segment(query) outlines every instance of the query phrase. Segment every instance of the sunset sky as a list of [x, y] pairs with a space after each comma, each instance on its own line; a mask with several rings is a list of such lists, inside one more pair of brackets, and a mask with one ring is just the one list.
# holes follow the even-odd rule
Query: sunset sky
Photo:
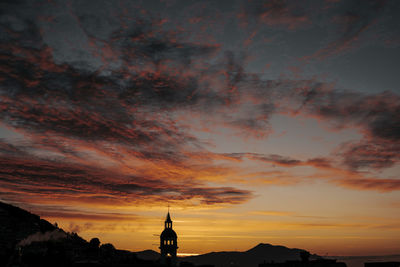
[[2, 0], [0, 6], [0, 200], [26, 209], [88, 240], [97, 236], [102, 243], [112, 242], [117, 248], [135, 251], [149, 249], [158, 251], [159, 239], [169, 204], [180, 253], [200, 253], [225, 250], [247, 250], [261, 242], [300, 248], [322, 255], [355, 255], [400, 254], [400, 1], [358, 0], [280, 1], [188, 0], [90, 0]]

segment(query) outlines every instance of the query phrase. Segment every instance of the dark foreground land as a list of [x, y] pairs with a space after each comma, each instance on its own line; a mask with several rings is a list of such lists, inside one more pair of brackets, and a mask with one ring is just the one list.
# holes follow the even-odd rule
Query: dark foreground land
[[[134, 267], [150, 267], [165, 266], [158, 262], [159, 252], [149, 250], [137, 253], [116, 249], [111, 243], [101, 244], [100, 239], [94, 238], [88, 242], [75, 233], [69, 233], [34, 214], [14, 206], [0, 202], [0, 267], [19, 267], [58, 266], [62, 267], [73, 266], [104, 267], [108, 266], [119, 267], [129, 266]], [[260, 244], [249, 250], [242, 252], [214, 252], [201, 255], [182, 258], [178, 258], [178, 266], [185, 267], [201, 266], [206, 267], [214, 266], [219, 267], [346, 267], [345, 263], [338, 262], [334, 259], [324, 259], [316, 255], [310, 255], [307, 251], [300, 249], [291, 249], [281, 246], [275, 246], [268, 244]], [[343, 257], [339, 260], [349, 263], [348, 267], [363, 267], [362, 261], [372, 260], [360, 257]], [[390, 259], [395, 260], [400, 259], [400, 255], [395, 255]], [[380, 266], [383, 267], [400, 267], [395, 265]], [[376, 255], [372, 261], [379, 261]], [[372, 267], [381, 267], [379, 266], [368, 266]]]

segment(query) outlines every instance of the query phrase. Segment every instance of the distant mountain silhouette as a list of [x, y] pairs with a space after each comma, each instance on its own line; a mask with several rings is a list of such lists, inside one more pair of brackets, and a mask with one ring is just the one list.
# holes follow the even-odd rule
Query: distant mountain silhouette
[[[232, 252], [213, 252], [201, 255], [181, 258], [181, 261], [187, 261], [197, 265], [208, 264], [212, 264], [216, 266], [238, 266], [257, 267], [259, 263], [272, 261], [277, 262], [284, 262], [288, 260], [300, 260], [300, 252], [305, 251], [305, 250], [293, 248], [293, 249], [282, 246], [276, 246], [269, 244], [265, 244], [261, 243], [256, 246], [246, 251], [242, 252], [230, 251]], [[317, 255], [311, 255], [311, 259], [321, 258]]]
[[[300, 260], [300, 252], [305, 251], [305, 250], [295, 248], [293, 249], [282, 246], [277, 246], [261, 243], [256, 246], [246, 251], [242, 252], [233, 251], [225, 252], [213, 252], [196, 256], [183, 257], [179, 257], [179, 261], [183, 261], [192, 263], [196, 265], [206, 265], [208, 264], [218, 266], [236, 266], [257, 267], [259, 263], [265, 262], [284, 262], [290, 260]], [[135, 252], [138, 258], [145, 260], [156, 260], [160, 257], [159, 253], [153, 250], [144, 250], [146, 251]], [[311, 255], [311, 259], [317, 259], [322, 258], [316, 254]]]
[[153, 250], [146, 250], [142, 251], [136, 252], [135, 253], [139, 259], [151, 261], [155, 261], [159, 259], [160, 257], [160, 253]]

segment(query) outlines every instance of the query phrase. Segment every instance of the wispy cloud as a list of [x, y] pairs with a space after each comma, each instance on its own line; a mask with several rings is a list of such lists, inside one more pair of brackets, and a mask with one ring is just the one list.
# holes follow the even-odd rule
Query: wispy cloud
[[[25, 141], [0, 140], [0, 153], [2, 194], [8, 197], [25, 195], [38, 201], [43, 196], [65, 201], [85, 200], [94, 203], [159, 203], [169, 200], [195, 204], [234, 204], [246, 202], [254, 195], [248, 190], [222, 184], [228, 181], [237, 181], [261, 174], [250, 174], [240, 165], [247, 160], [265, 164], [266, 184], [293, 185], [304, 178], [293, 175], [271, 173], [271, 165], [283, 168], [308, 167], [334, 174], [345, 173], [354, 179], [333, 179], [337, 184], [351, 188], [385, 191], [398, 190], [396, 180], [360, 177], [359, 170], [379, 170], [393, 166], [399, 162], [399, 107], [400, 99], [398, 94], [393, 92], [366, 94], [350, 91], [338, 90], [335, 85], [312, 79], [298, 79], [278, 78], [269, 80], [246, 69], [247, 57], [243, 53], [222, 47], [214, 40], [195, 40], [184, 30], [171, 30], [161, 18], [137, 14], [135, 19], [119, 14], [99, 23], [100, 15], [88, 14], [72, 6], [66, 6], [66, 14], [54, 17], [42, 16], [40, 20], [20, 6], [30, 3], [5, 3], [0, 27], [5, 34], [0, 37], [0, 121], [24, 136]], [[194, 134], [192, 116], [211, 128], [217, 126], [226, 128], [237, 136], [248, 138], [268, 138], [272, 132], [271, 117], [276, 114], [302, 115], [323, 120], [336, 129], [355, 128], [363, 135], [363, 139], [345, 143], [327, 156], [305, 159], [270, 153], [256, 153], [241, 151], [236, 153], [210, 152], [202, 140]], [[312, 20], [306, 9], [300, 9], [292, 2], [273, 2], [261, 5], [247, 1], [241, 21], [255, 19], [272, 27], [278, 25], [291, 30], [308, 25]], [[321, 54], [334, 54], [343, 46], [347, 46], [375, 21], [385, 3], [370, 0], [361, 10], [346, 6], [340, 13], [338, 20], [344, 23], [342, 37]], [[79, 29], [80, 49], [68, 42], [58, 45], [45, 33], [49, 30], [42, 22], [58, 27], [63, 18], [68, 21], [66, 28]], [[51, 13], [59, 7], [48, 5], [40, 12]], [[79, 50], [82, 56], [78, 57], [75, 50]]]

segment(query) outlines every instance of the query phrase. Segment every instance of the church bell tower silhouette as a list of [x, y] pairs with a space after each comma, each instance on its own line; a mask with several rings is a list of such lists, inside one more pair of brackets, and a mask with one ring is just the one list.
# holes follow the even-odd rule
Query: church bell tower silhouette
[[177, 235], [173, 229], [172, 228], [172, 221], [170, 216], [169, 209], [168, 210], [167, 216], [165, 222], [165, 227], [163, 231], [160, 236], [160, 250], [161, 256], [160, 260], [162, 264], [165, 264], [169, 266], [176, 266], [177, 262], [177, 248], [178, 250], [177, 241]]

